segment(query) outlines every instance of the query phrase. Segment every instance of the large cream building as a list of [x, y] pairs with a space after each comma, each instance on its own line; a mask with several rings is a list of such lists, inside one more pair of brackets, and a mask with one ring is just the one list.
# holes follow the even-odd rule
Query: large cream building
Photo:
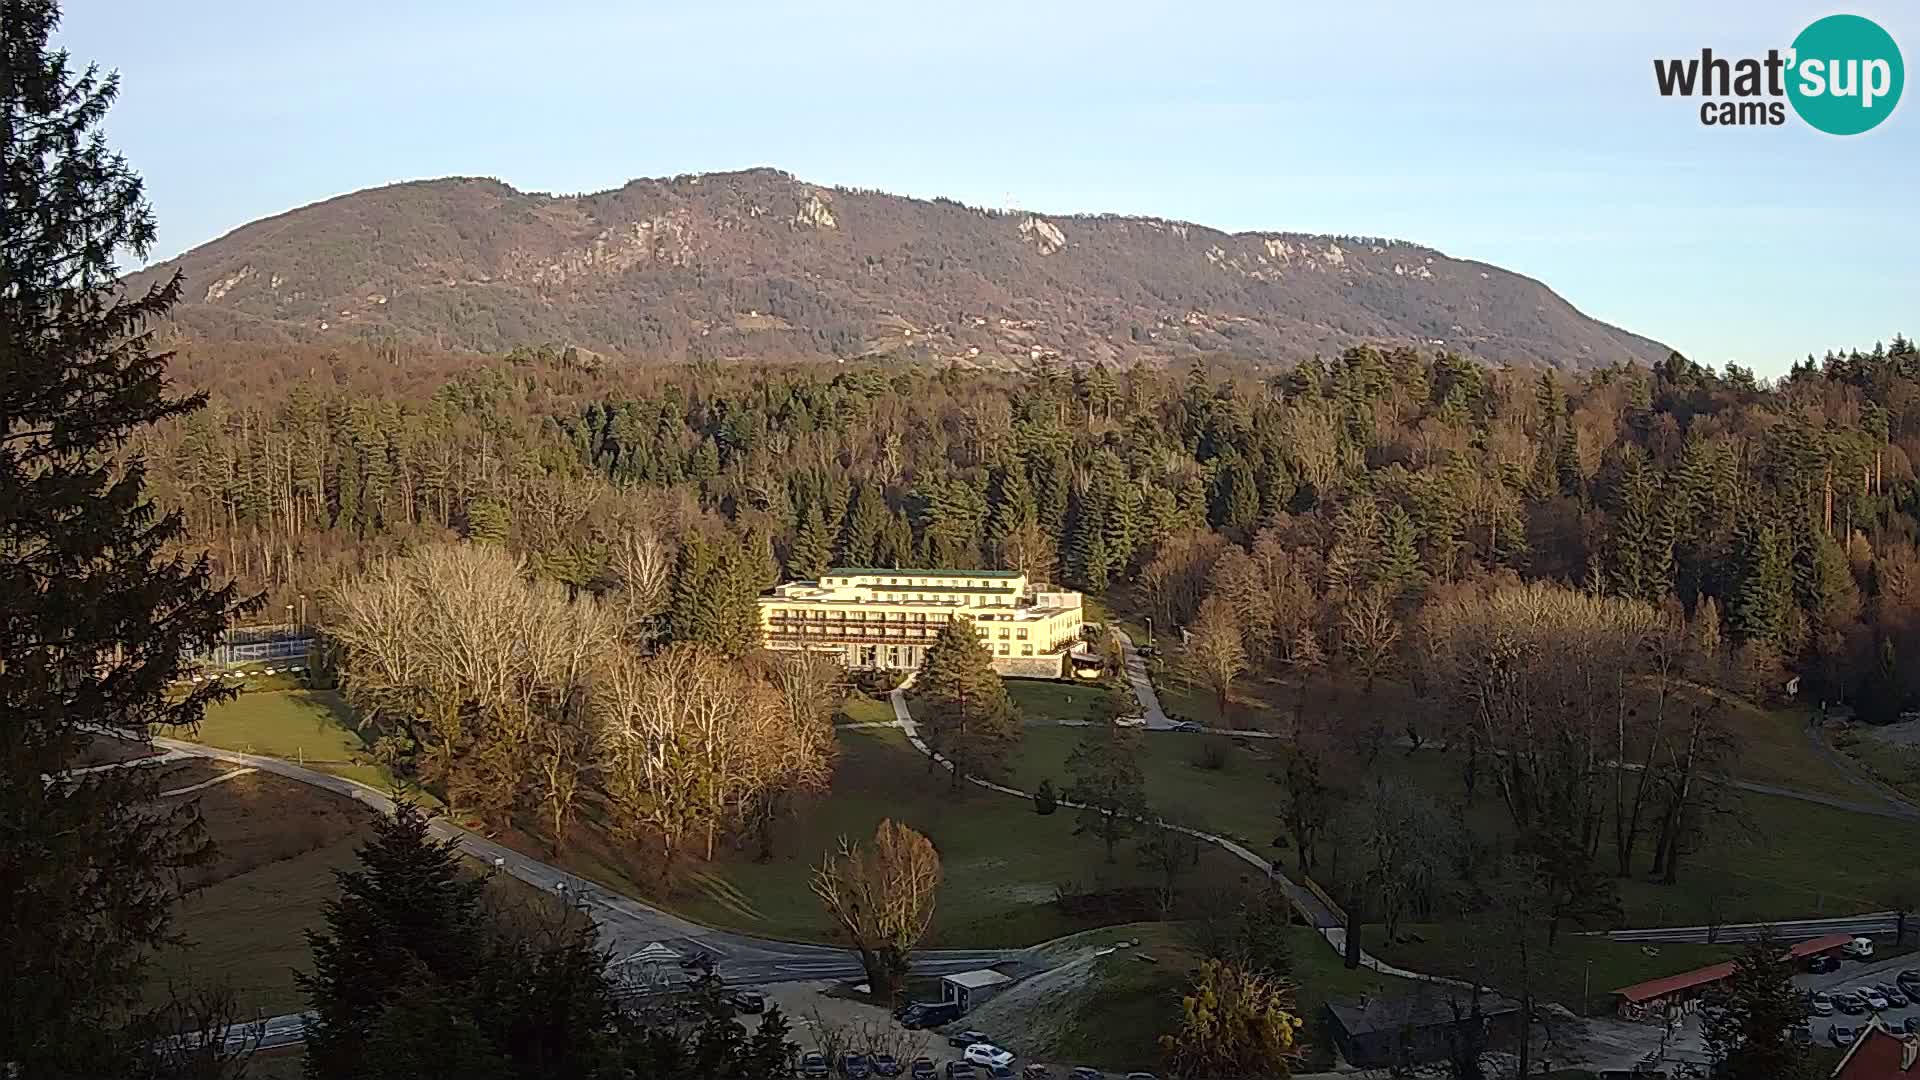
[[836, 653], [849, 668], [904, 670], [916, 669], [944, 624], [955, 618], [970, 620], [994, 657], [995, 667], [1003, 675], [1061, 677], [1068, 654], [1079, 644], [1083, 620], [1081, 594], [1030, 585], [1025, 574], [1011, 571], [835, 568], [817, 580], [782, 583], [757, 601], [766, 646], [777, 649], [812, 649]]

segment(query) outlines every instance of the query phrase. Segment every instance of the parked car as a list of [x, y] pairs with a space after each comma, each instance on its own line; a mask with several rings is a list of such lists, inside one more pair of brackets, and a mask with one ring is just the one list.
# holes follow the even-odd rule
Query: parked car
[[1907, 1016], [1903, 1023], [1903, 1034], [1920, 1034], [1920, 1016]]
[[895, 1020], [903, 1019], [906, 1014], [922, 1004], [917, 1001], [907, 1000], [899, 1003], [891, 1010], [891, 1014]]
[[1797, 1045], [1806, 1046], [1811, 1045], [1814, 1040], [1810, 1026], [1806, 1024], [1800, 1024], [1793, 1028], [1791, 1034], [1792, 1041]]
[[946, 1080], [975, 1080], [977, 1072], [973, 1064], [964, 1061], [948, 1062], [945, 1068]]
[[1876, 984], [1875, 989], [1889, 1002], [1889, 1008], [1898, 1010], [1908, 1007], [1909, 1001], [1909, 996], [1893, 983]]
[[1874, 945], [1870, 938], [1863, 937], [1855, 937], [1842, 947], [1841, 951], [1846, 955], [1855, 959], [1863, 961], [1872, 958], [1874, 954]]
[[1843, 1047], [1851, 1045], [1857, 1037], [1854, 1028], [1834, 1025], [1829, 1027], [1828, 1036], [1830, 1042], [1837, 1047]]
[[1897, 984], [1911, 997], [1920, 994], [1920, 969], [1905, 969], [1900, 972], [1896, 979]]
[[991, 1080], [1017, 1080], [1017, 1076], [1011, 1067], [1007, 1065], [990, 1065], [983, 1068], [984, 1075]]
[[1839, 1012], [1849, 1015], [1860, 1015], [1867, 1011], [1866, 1002], [1856, 994], [1850, 992], [1834, 995], [1833, 1000], [1835, 1007]]
[[1823, 1017], [1833, 1015], [1835, 1010], [1833, 998], [1825, 992], [1815, 991], [1809, 995], [1809, 1010], [1812, 1015]]
[[958, 1003], [917, 1003], [900, 1016], [901, 1024], [911, 1030], [918, 1030], [949, 1023], [959, 1018], [960, 1014]]
[[1865, 1003], [1868, 1008], [1875, 1010], [1886, 1010], [1889, 1006], [1888, 999], [1881, 994], [1876, 988], [1869, 986], [1859, 988], [1855, 992]]
[[829, 1077], [830, 1073], [828, 1062], [824, 1054], [817, 1052], [807, 1052], [801, 1056], [796, 1070], [799, 1076], [811, 1080], [819, 1080]]
[[993, 1038], [985, 1033], [973, 1030], [964, 1030], [948, 1035], [948, 1044], [953, 1047], [965, 1047], [977, 1043], [991, 1043]]
[[1125, 1080], [1157, 1080], [1154, 1074], [1146, 1072], [1131, 1072], [1126, 1075]]
[[1830, 954], [1823, 954], [1812, 957], [1808, 962], [1807, 969], [1812, 974], [1824, 974], [1838, 971], [1840, 967], [1840, 962], [1838, 958]]
[[704, 951], [697, 951], [681, 959], [678, 965], [684, 970], [693, 970], [701, 968], [711, 968], [716, 964], [717, 958], [711, 953]]
[[1070, 1071], [1068, 1080], [1105, 1080], [1104, 1075], [1099, 1070], [1088, 1067], [1075, 1067]]
[[840, 1055], [838, 1070], [840, 1075], [848, 1080], [866, 1080], [871, 1074], [871, 1066], [865, 1054], [854, 1052], [847, 1052]]
[[1043, 1065], [1034, 1064], [1024, 1067], [1020, 1074], [1021, 1080], [1054, 1080], [1052, 1072]]
[[1014, 1058], [1015, 1054], [992, 1043], [984, 1040], [967, 1045], [963, 1052], [964, 1059], [975, 1064], [984, 1066], [1009, 1065]]
[[881, 1077], [898, 1077], [901, 1073], [902, 1067], [899, 1061], [891, 1054], [882, 1053], [873, 1056], [871, 1060], [871, 1067], [874, 1075]]
[[933, 1062], [928, 1057], [917, 1057], [908, 1068], [910, 1080], [937, 1080], [937, 1073]]
[[1177, 723], [1170, 729], [1174, 731], [1186, 733], [1201, 733], [1206, 730], [1205, 726], [1195, 721], [1188, 720]]
[[1118, 717], [1113, 722], [1116, 726], [1125, 727], [1145, 727], [1148, 719], [1143, 715], [1136, 714]]
[[733, 994], [732, 1003], [739, 1012], [755, 1015], [764, 1013], [767, 1002], [765, 994], [758, 991], [744, 990]]

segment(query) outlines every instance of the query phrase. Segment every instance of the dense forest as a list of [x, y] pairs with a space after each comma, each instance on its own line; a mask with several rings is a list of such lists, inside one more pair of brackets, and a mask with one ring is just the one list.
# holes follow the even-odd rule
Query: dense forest
[[1260, 648], [1285, 655], [1307, 635], [1327, 656], [1358, 659], [1351, 607], [1370, 603], [1399, 626], [1447, 587], [1504, 573], [1680, 607], [1726, 642], [1727, 679], [1763, 698], [1798, 673], [1803, 693], [1894, 713], [1913, 695], [1916, 622], [1920, 354], [1902, 337], [1890, 345], [1807, 360], [1771, 386], [1735, 366], [1719, 373], [1674, 356], [1655, 369], [1618, 366], [1577, 379], [1535, 370], [1489, 369], [1451, 354], [1360, 348], [1277, 372], [1197, 364], [1183, 371], [1045, 368], [1029, 376], [866, 366], [642, 366], [588, 369], [569, 351], [539, 346], [492, 358], [226, 345], [187, 349], [177, 377], [213, 389], [212, 407], [141, 437], [154, 485], [226, 571], [266, 593], [274, 616], [305, 598], [310, 605], [368, 557], [455, 535], [508, 546], [567, 589], [603, 592], [619, 583], [613, 558], [622, 536], [642, 527], [676, 550], [675, 585], [658, 610], [663, 632], [687, 637], [700, 604], [730, 606], [736, 635], [752, 591], [832, 565], [1003, 566], [1160, 606], [1174, 624], [1193, 619], [1222, 550], [1283, 557], [1312, 603]]

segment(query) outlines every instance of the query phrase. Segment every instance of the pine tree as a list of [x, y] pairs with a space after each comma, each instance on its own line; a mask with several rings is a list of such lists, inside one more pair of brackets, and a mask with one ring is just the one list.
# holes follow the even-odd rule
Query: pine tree
[[206, 560], [174, 553], [190, 547], [179, 512], [162, 513], [146, 498], [146, 463], [123, 450], [129, 438], [149, 425], [195, 412], [204, 397], [169, 397], [164, 375], [169, 355], [154, 352], [146, 328], [170, 309], [182, 290], [178, 275], [142, 293], [120, 294], [114, 259], [122, 250], [145, 256], [156, 230], [138, 178], [98, 133], [119, 84], [91, 67], [77, 74], [47, 42], [59, 16], [52, 2], [0, 0], [0, 207], [0, 445], [0, 820], [0, 1058], [12, 1076], [48, 1078], [128, 1075], [141, 1046], [122, 1026], [136, 1009], [148, 959], [166, 935], [182, 872], [206, 854], [205, 838], [193, 804], [157, 802], [157, 769], [119, 769], [66, 777], [99, 727], [162, 732], [197, 721], [217, 690], [168, 693], [190, 653], [215, 641], [238, 605], [231, 587], [214, 587]]
[[1038, 509], [1023, 466], [1017, 459], [1007, 459], [994, 469], [989, 488], [989, 513], [986, 527], [989, 544], [997, 550], [1024, 527], [1038, 521]]
[[946, 624], [923, 658], [914, 689], [924, 703], [925, 717], [920, 724], [931, 747], [954, 763], [953, 784], [956, 789], [963, 778], [999, 768], [1022, 734], [1019, 719], [1000, 676], [993, 668], [991, 653], [969, 620], [957, 617]]
[[841, 531], [837, 560], [839, 565], [854, 567], [880, 566], [876, 552], [890, 521], [884, 496], [876, 486], [864, 484], [856, 489], [846, 514], [846, 519]]
[[1730, 611], [1733, 627], [1743, 640], [1778, 644], [1786, 627], [1786, 609], [1791, 603], [1791, 572], [1786, 546], [1778, 531], [1771, 524], [1755, 521], [1748, 524], [1742, 536], [1740, 578]]
[[830, 557], [826, 525], [818, 515], [807, 509], [802, 509], [787, 561], [788, 578], [806, 580], [818, 580], [829, 567]]
[[1791, 1031], [1806, 1021], [1808, 1014], [1804, 993], [1793, 985], [1793, 968], [1780, 941], [1765, 932], [1738, 956], [1724, 990], [1711, 997], [1702, 1012], [1702, 1032], [1714, 1058], [1722, 1063], [1716, 1075], [1732, 1080], [1811, 1080], [1817, 1073], [1805, 1049], [1792, 1042]]
[[1420, 588], [1424, 573], [1418, 547], [1418, 531], [1406, 511], [1397, 504], [1389, 508], [1384, 518], [1383, 542], [1377, 560], [1375, 575], [1379, 584], [1396, 598]]

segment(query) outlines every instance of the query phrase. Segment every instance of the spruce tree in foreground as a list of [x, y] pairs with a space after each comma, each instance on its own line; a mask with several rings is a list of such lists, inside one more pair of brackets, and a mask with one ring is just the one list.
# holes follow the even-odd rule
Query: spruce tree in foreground
[[1002, 764], [1006, 755], [1021, 739], [1020, 721], [1000, 676], [992, 667], [992, 655], [970, 621], [956, 617], [944, 626], [923, 659], [914, 688], [925, 704], [922, 726], [931, 747], [954, 763], [953, 784], [956, 789], [964, 776], [977, 776]]
[[1805, 997], [1792, 983], [1793, 969], [1782, 944], [1765, 934], [1740, 954], [1724, 990], [1710, 999], [1703, 1011], [1702, 1032], [1714, 1056], [1723, 1062], [1719, 1075], [1729, 1080], [1805, 1080], [1817, 1075], [1804, 1049], [1794, 1043], [1790, 1032], [1808, 1018]]
[[150, 954], [165, 940], [182, 870], [204, 856], [208, 845], [192, 804], [157, 809], [154, 770], [111, 770], [47, 782], [72, 767], [99, 727], [142, 731], [194, 723], [217, 692], [208, 687], [170, 696], [185, 654], [216, 639], [236, 605], [232, 589], [214, 586], [207, 564], [170, 554], [184, 532], [178, 513], [160, 514], [146, 498], [144, 462], [122, 450], [138, 428], [200, 408], [203, 398], [169, 396], [163, 375], [168, 355], [154, 352], [144, 327], [167, 311], [180, 293], [179, 278], [133, 296], [116, 292], [116, 256], [145, 253], [155, 232], [140, 180], [98, 134], [118, 84], [90, 67], [79, 73], [47, 41], [59, 18], [51, 0], [0, 0], [0, 360], [0, 836], [0, 1071], [39, 1078], [128, 1075], [145, 1039], [129, 1030]]

